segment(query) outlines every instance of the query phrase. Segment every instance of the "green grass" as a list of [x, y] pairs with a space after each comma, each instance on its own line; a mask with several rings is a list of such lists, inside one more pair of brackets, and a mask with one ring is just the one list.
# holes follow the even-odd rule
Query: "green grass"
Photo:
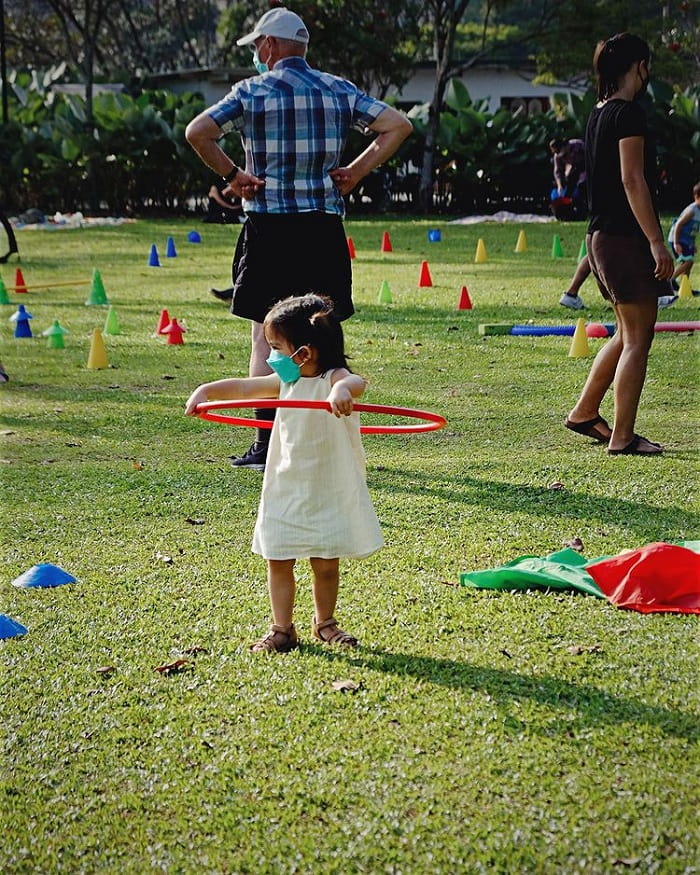
[[[367, 436], [368, 481], [387, 542], [380, 554], [343, 566], [339, 618], [363, 643], [356, 653], [336, 653], [311, 644], [309, 568], [300, 564], [297, 624], [306, 643], [295, 654], [267, 659], [246, 652], [268, 621], [264, 563], [249, 552], [261, 475], [231, 469], [226, 457], [247, 447], [252, 433], [183, 417], [183, 401], [199, 382], [246, 373], [249, 328], [208, 295], [208, 286], [227, 284], [235, 228], [202, 226], [203, 245], [187, 244], [185, 222], [143, 222], [112, 228], [18, 235], [27, 284], [89, 277], [98, 267], [123, 332], [106, 338], [110, 369], [86, 369], [92, 329], [104, 324], [105, 310], [85, 305], [88, 286], [35, 291], [2, 308], [0, 357], [12, 378], [3, 388], [2, 544], [5, 560], [0, 611], [27, 625], [30, 634], [0, 643], [2, 758], [0, 871], [16, 873], [287, 873], [316, 871], [378, 873], [512, 873], [697, 872], [698, 618], [622, 612], [606, 602], [574, 594], [473, 592], [455, 585], [461, 571], [492, 567], [523, 554], [546, 555], [578, 535], [589, 558], [656, 541], [697, 537], [698, 339], [681, 333], [656, 335], [638, 422], [640, 431], [668, 445], [664, 458], [606, 457], [605, 450], [561, 426], [592, 361], [567, 356], [570, 338], [479, 337], [479, 322], [567, 322], [576, 317], [556, 303], [575, 266], [583, 225], [528, 225], [528, 252], [514, 255], [518, 225], [453, 226], [440, 221], [348, 221], [358, 255], [353, 267], [357, 314], [345, 327], [354, 369], [371, 379], [366, 401], [432, 409], [448, 416], [446, 430], [420, 436]], [[69, 329], [64, 350], [49, 350], [45, 338], [15, 340], [7, 317], [25, 300], [36, 336], [57, 318]], [[74, 574], [79, 583], [54, 589], [17, 590], [10, 581], [37, 562], [53, 562]], [[184, 346], [169, 346], [153, 335], [162, 307], [188, 327]], [[591, 281], [582, 288], [588, 320], [612, 321]], [[698, 300], [665, 312], [662, 319], [698, 319]], [[186, 655], [191, 670], [165, 677], [153, 669]], [[421, 259], [429, 260], [434, 288], [417, 289]], [[331, 683], [345, 677], [361, 685], [355, 694], [336, 692]], [[464, 283], [475, 303], [472, 312], [455, 309]], [[473, 264], [478, 237], [488, 246], [488, 264]], [[551, 259], [552, 233], [561, 235], [565, 259]], [[146, 267], [153, 241], [161, 252], [161, 269]], [[166, 235], [175, 237], [179, 257], [164, 259]], [[384, 278], [392, 290], [392, 305], [376, 302]], [[382, 230], [390, 231], [394, 253], [379, 253]], [[443, 242], [427, 243], [427, 228], [441, 227]], [[14, 266], [0, 269], [7, 286], [14, 283]]]

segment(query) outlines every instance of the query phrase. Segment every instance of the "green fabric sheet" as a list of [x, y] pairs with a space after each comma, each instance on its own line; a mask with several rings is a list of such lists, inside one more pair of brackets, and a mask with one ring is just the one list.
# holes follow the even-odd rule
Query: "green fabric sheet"
[[[460, 576], [460, 585], [469, 587], [502, 590], [552, 589], [565, 591], [574, 590], [600, 598], [607, 598], [586, 570], [586, 566], [612, 557], [604, 556], [589, 560], [571, 548], [566, 548], [542, 558], [534, 556], [523, 556], [495, 569], [470, 572], [463, 572]], [[700, 553], [700, 541], [680, 541], [677, 544]]]

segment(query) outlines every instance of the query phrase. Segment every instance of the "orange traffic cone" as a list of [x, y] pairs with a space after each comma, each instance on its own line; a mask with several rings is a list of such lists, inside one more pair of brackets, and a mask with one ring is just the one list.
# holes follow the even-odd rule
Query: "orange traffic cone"
[[160, 335], [164, 333], [164, 329], [167, 328], [171, 321], [170, 317], [166, 308], [161, 311], [158, 323], [155, 334]]
[[22, 272], [21, 268], [16, 268], [15, 283], [14, 291], [17, 293], [27, 293], [28, 291]]
[[421, 266], [420, 275], [418, 285], [420, 287], [431, 287], [433, 285], [427, 261], [423, 260]]
[[350, 259], [355, 259], [356, 255], [354, 244], [352, 237], [348, 237], [347, 240], [348, 250]]
[[472, 309], [473, 307], [472, 301], [471, 301], [468, 290], [466, 286], [462, 286], [461, 290], [459, 303], [457, 308], [460, 310]]
[[388, 232], [384, 231], [382, 236], [381, 251], [384, 252], [393, 252], [391, 241]]
[[178, 323], [176, 318], [173, 318], [167, 327], [163, 330], [163, 334], [167, 335], [167, 344], [172, 345], [180, 345], [184, 344], [183, 336], [186, 329], [184, 328]]

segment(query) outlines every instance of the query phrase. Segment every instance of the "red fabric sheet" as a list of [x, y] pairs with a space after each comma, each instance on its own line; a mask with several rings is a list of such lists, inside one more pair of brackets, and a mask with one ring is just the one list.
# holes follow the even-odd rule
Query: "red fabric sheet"
[[664, 543], [652, 543], [641, 548], [585, 566], [587, 572], [614, 605], [644, 613], [661, 612], [675, 612], [700, 615], [700, 555], [687, 548]]

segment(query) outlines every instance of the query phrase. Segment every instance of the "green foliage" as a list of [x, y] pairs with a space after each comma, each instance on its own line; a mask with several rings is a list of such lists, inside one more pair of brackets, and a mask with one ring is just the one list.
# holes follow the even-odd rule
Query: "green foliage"
[[[552, 109], [540, 115], [530, 116], [501, 109], [491, 114], [486, 100], [474, 104], [465, 86], [458, 79], [450, 79], [445, 94], [445, 106], [439, 117], [436, 207], [481, 213], [506, 202], [519, 207], [546, 208], [551, 181], [551, 168], [547, 144], [553, 137], [568, 138], [584, 136], [587, 119], [597, 97], [591, 89], [581, 96], [571, 93], [555, 95]], [[687, 202], [700, 165], [700, 86], [677, 93], [656, 79], [646, 100], [651, 136], [657, 144], [657, 163], [661, 205], [674, 212]], [[415, 128], [411, 157], [419, 164], [429, 116], [429, 103], [414, 107], [408, 114]]]
[[95, 96], [93, 102], [94, 131], [88, 123], [83, 97], [42, 90], [28, 74], [18, 74], [13, 83], [16, 99], [11, 105], [12, 122], [0, 132], [0, 191], [7, 208], [24, 209], [34, 205], [44, 212], [86, 210], [92, 187], [99, 193], [102, 209], [120, 214], [157, 210], [183, 211], [188, 197], [200, 195], [208, 189], [211, 175], [185, 141], [184, 130], [188, 122], [204, 108], [202, 99], [190, 94], [178, 95], [165, 91], [144, 92], [136, 98], [124, 93], [103, 92]]
[[156, 3], [128, 0], [115, 4], [85, 0], [5, 0], [8, 65], [17, 69], [38, 69], [65, 61], [70, 62], [72, 75], [84, 80], [87, 49], [91, 48], [94, 58], [94, 73], [104, 81], [129, 81], [145, 73], [214, 63], [217, 52], [215, 31], [218, 12], [216, 3], [201, 3], [196, 0], [160, 0]]
[[[423, 6], [418, 0], [349, 0], [298, 0], [289, 7], [302, 17], [310, 33], [308, 60], [311, 65], [348, 78], [364, 90], [381, 96], [393, 85], [400, 88], [410, 78], [420, 35], [418, 20]], [[228, 63], [234, 61], [242, 66], [250, 64], [249, 47], [236, 47], [235, 40], [251, 31], [256, 21], [269, 8], [267, 3], [245, 4], [231, 3], [222, 14], [219, 32], [227, 48]]]
[[[490, 568], [524, 554], [546, 555], [579, 535], [587, 558], [698, 534], [697, 467], [697, 337], [665, 333], [655, 337], [639, 417], [639, 430], [669, 447], [663, 458], [607, 457], [604, 449], [561, 425], [587, 374], [592, 359], [568, 358], [569, 338], [480, 337], [479, 322], [573, 322], [557, 301], [574, 268], [584, 225], [527, 225], [528, 251], [515, 255], [517, 225], [453, 225], [430, 220], [348, 222], [358, 256], [353, 263], [356, 315], [344, 325], [353, 368], [371, 380], [365, 401], [433, 409], [448, 417], [447, 429], [425, 435], [367, 436], [368, 482], [387, 547], [366, 561], [343, 563], [338, 618], [362, 643], [354, 653], [339, 653], [311, 643], [308, 564], [299, 562], [297, 623], [304, 647], [281, 658], [255, 657], [246, 650], [269, 621], [264, 563], [249, 550], [261, 483], [259, 473], [232, 469], [227, 457], [246, 448], [252, 432], [185, 418], [182, 405], [196, 383], [247, 372], [251, 329], [206, 292], [226, 280], [237, 228], [200, 225], [202, 245], [185, 243], [191, 221], [146, 221], [110, 228], [18, 233], [24, 274], [30, 285], [88, 277], [99, 268], [122, 333], [105, 337], [110, 368], [86, 369], [92, 331], [104, 323], [105, 309], [85, 306], [87, 286], [33, 290], [26, 297], [36, 338], [15, 340], [7, 317], [0, 320], [2, 360], [11, 380], [2, 386], [2, 612], [27, 626], [29, 635], [0, 642], [2, 872], [12, 873], [242, 873], [476, 873], [687, 873], [697, 855], [698, 617], [623, 612], [602, 600], [572, 594], [473, 592], [454, 585], [462, 571]], [[79, 581], [53, 590], [18, 590], [10, 581], [37, 562], [58, 563]], [[162, 307], [188, 327], [184, 346], [169, 346], [153, 335]], [[590, 279], [581, 290], [589, 320], [607, 323], [611, 316]], [[152, 242], [162, 248], [172, 234], [179, 254], [156, 269], [145, 266]], [[40, 333], [57, 317], [68, 330], [65, 350], [50, 350]], [[697, 298], [665, 312], [664, 319], [697, 319]], [[183, 657], [188, 670], [165, 677], [153, 669]], [[422, 259], [429, 260], [434, 287], [416, 288]], [[467, 284], [476, 309], [457, 311], [460, 285]], [[561, 235], [566, 258], [551, 259], [552, 230]], [[346, 678], [362, 686], [354, 694], [337, 692], [331, 684]], [[393, 305], [376, 303], [383, 278], [392, 287]], [[472, 263], [478, 238], [486, 241], [488, 263]], [[393, 254], [379, 253], [383, 229], [391, 234]], [[427, 229], [442, 228], [442, 243], [427, 243]], [[15, 270], [6, 264], [0, 270], [9, 287]]]

